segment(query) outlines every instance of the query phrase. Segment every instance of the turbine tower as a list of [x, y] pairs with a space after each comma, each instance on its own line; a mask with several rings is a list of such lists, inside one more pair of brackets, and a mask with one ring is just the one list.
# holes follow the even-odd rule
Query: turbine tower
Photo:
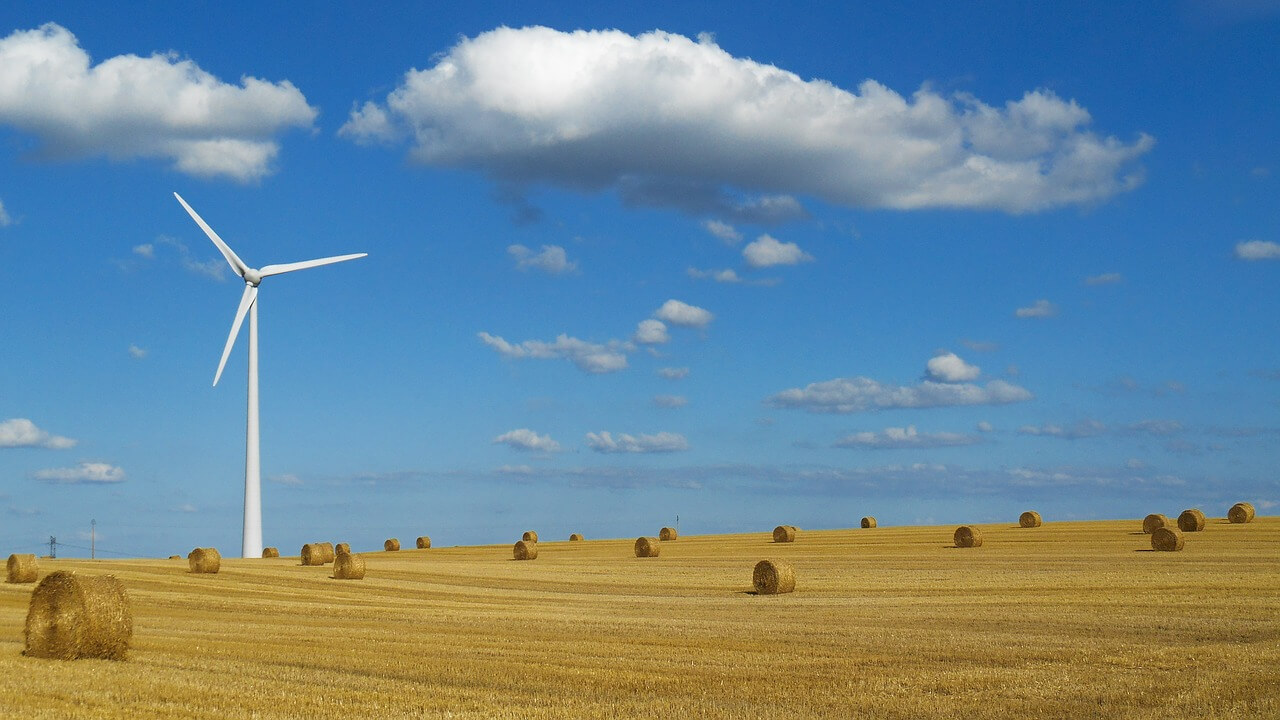
[[175, 191], [173, 195], [219, 250], [236, 274], [244, 280], [245, 287], [212, 384], [217, 385], [246, 314], [249, 315], [249, 343], [244, 513], [242, 543], [242, 558], [261, 557], [262, 548], [259, 436], [258, 368], [258, 286], [265, 277], [365, 257], [368, 253], [359, 253], [284, 264], [269, 265], [256, 269], [245, 264], [193, 209]]

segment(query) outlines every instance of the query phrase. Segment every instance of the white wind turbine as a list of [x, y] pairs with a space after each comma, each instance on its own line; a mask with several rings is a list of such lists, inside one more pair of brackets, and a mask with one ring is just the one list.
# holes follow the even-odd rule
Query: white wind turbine
[[264, 277], [365, 257], [368, 253], [359, 253], [284, 264], [268, 265], [256, 270], [245, 264], [193, 209], [175, 191], [174, 196], [186, 211], [218, 248], [236, 274], [244, 280], [245, 288], [212, 385], [217, 385], [246, 314], [250, 316], [249, 335], [248, 388], [244, 512], [242, 544], [242, 558], [261, 557], [262, 547], [259, 436], [257, 298], [259, 285]]

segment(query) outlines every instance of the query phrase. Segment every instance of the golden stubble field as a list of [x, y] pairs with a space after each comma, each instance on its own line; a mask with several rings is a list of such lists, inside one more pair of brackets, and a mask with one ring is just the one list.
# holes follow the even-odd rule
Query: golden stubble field
[[[660, 558], [635, 559], [632, 538], [569, 543], [542, 538], [537, 561], [513, 562], [510, 545], [363, 553], [369, 570], [364, 581], [333, 581], [332, 566], [302, 567], [296, 556], [267, 560], [224, 559], [218, 575], [191, 575], [184, 560], [41, 560], [41, 575], [59, 569], [116, 574], [128, 589], [134, 616], [132, 651], [127, 662], [44, 660], [22, 657], [24, 620], [33, 585], [0, 585], [0, 718], [498, 718], [689, 717], [734, 718], [1280, 717], [1280, 518], [1262, 517], [1244, 526], [1212, 518], [1204, 532], [1188, 533], [1184, 552], [1153, 553], [1139, 520], [983, 526], [985, 546], [971, 550], [950, 547], [954, 526], [800, 531], [795, 544], [774, 544], [769, 533], [685, 537], [663, 544]], [[797, 569], [797, 592], [780, 596], [750, 595], [752, 566], [763, 557], [788, 560]]]

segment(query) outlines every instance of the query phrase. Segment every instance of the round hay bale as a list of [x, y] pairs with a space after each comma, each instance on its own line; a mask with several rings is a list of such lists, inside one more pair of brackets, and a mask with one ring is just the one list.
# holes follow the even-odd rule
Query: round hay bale
[[362, 556], [348, 552], [338, 554], [335, 559], [333, 579], [348, 580], [362, 580], [365, 575], [365, 561]]
[[1206, 518], [1203, 512], [1198, 509], [1193, 508], [1184, 511], [1177, 517], [1177, 527], [1184, 532], [1195, 532], [1204, 530], [1206, 522]]
[[125, 660], [132, 633], [132, 616], [128, 598], [121, 582], [113, 575], [83, 576], [71, 571], [56, 571], [46, 576], [33, 591], [26, 620], [24, 656], [69, 660], [84, 658]]
[[1173, 524], [1168, 517], [1162, 514], [1154, 513], [1148, 515], [1144, 518], [1142, 528], [1144, 533], [1149, 534], [1153, 533], [1157, 528], [1168, 526]]
[[384, 543], [384, 551], [400, 551], [400, 541], [396, 538], [388, 538]]
[[572, 533], [569, 537], [569, 541], [584, 541], [584, 536], [580, 533]]
[[221, 556], [217, 548], [195, 548], [188, 555], [189, 573], [215, 574], [220, 571]]
[[174, 560], [178, 560], [182, 559], [182, 555], [172, 555], [167, 559]]
[[753, 584], [757, 594], [766, 595], [788, 593], [795, 590], [795, 575], [793, 567], [789, 564], [781, 561], [765, 559], [760, 561], [755, 565], [753, 573]]
[[279, 558], [280, 556], [278, 548], [274, 547], [265, 547], [262, 552], [262, 558]]
[[323, 559], [323, 563], [329, 563], [334, 561], [336, 556], [336, 552], [334, 544], [330, 542], [322, 542], [317, 544], [319, 547]]
[[1251, 503], [1245, 502], [1240, 502], [1232, 506], [1229, 510], [1227, 516], [1229, 522], [1237, 524], [1249, 523], [1253, 521], [1255, 517], [1255, 510]]
[[678, 534], [676, 528], [666, 527], [661, 528], [658, 538], [662, 541], [672, 541], [676, 540]]
[[12, 554], [8, 557], [7, 566], [7, 583], [31, 583], [36, 581], [38, 577], [38, 566], [35, 554]]
[[634, 551], [637, 558], [651, 557], [659, 557], [661, 542], [660, 538], [650, 537], [639, 537], [635, 542]]
[[1185, 540], [1182, 531], [1172, 526], [1167, 526], [1155, 529], [1151, 534], [1151, 542], [1153, 550], [1162, 551], [1179, 551], [1183, 549], [1185, 544]]
[[351, 551], [349, 543], [343, 542], [339, 542], [334, 547], [334, 552], [335, 558], [344, 554], [350, 554]]
[[1042, 516], [1036, 511], [1024, 511], [1019, 518], [1019, 526], [1022, 528], [1033, 528], [1042, 526]]
[[303, 545], [300, 554], [301, 564], [305, 566], [319, 566], [331, 561], [326, 559], [327, 553], [323, 543], [308, 543]]
[[861, 528], [866, 529], [877, 528], [877, 522], [875, 518], [871, 516], [867, 516], [862, 518], [861, 517], [860, 526]]
[[538, 548], [536, 542], [528, 540], [522, 540], [515, 543], [513, 549], [513, 555], [515, 560], [533, 560], [537, 558], [538, 554]]
[[968, 548], [981, 547], [983, 544], [983, 535], [977, 527], [967, 525], [958, 527], [954, 534], [954, 543], [957, 548]]
[[795, 541], [796, 533], [796, 528], [792, 526], [779, 525], [773, 531], [773, 541], [776, 543], [789, 543]]
[[525, 531], [522, 536], [522, 541], [526, 541], [534, 543], [538, 543], [538, 535], [536, 531], [529, 530], [531, 531]]
[[416, 547], [419, 549], [427, 549], [431, 548], [431, 539], [427, 536], [420, 536], [416, 538]]

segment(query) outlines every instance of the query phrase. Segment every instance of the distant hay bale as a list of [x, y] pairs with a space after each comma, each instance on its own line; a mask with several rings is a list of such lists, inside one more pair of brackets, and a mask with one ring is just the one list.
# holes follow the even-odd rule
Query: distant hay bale
[[1240, 502], [1232, 506], [1229, 510], [1227, 515], [1229, 522], [1236, 524], [1248, 523], [1253, 521], [1255, 517], [1255, 510], [1252, 504], [1247, 502]]
[[1155, 528], [1151, 535], [1151, 542], [1153, 550], [1162, 551], [1179, 551], [1183, 549], [1185, 544], [1185, 540], [1182, 531], [1170, 526]]
[[639, 558], [652, 557], [659, 557], [661, 542], [660, 538], [642, 536], [637, 539], [634, 546], [635, 556]]
[[676, 528], [666, 527], [661, 528], [658, 538], [662, 541], [673, 541], [677, 539], [678, 534]]
[[983, 537], [980, 531], [977, 527], [964, 525], [957, 528], [954, 534], [954, 543], [957, 548], [968, 548], [981, 547], [983, 544]]
[[83, 576], [71, 571], [58, 571], [48, 574], [33, 591], [26, 620], [24, 656], [70, 660], [81, 658], [122, 660], [126, 657], [132, 633], [132, 614], [123, 585], [113, 575]]
[[1157, 528], [1168, 526], [1173, 524], [1168, 517], [1162, 514], [1154, 513], [1148, 515], [1144, 518], [1142, 528], [1144, 533], [1149, 534], [1153, 533]]
[[580, 533], [572, 533], [569, 537], [569, 541], [584, 541], [584, 536]]
[[335, 557], [345, 554], [350, 554], [351, 551], [349, 543], [345, 542], [339, 542], [334, 547], [334, 551]]
[[280, 556], [278, 548], [274, 547], [265, 547], [262, 552], [262, 558], [279, 558]]
[[427, 549], [431, 548], [431, 539], [427, 536], [420, 536], [416, 538], [416, 547], [419, 549]]
[[538, 547], [536, 542], [528, 540], [520, 540], [515, 543], [513, 549], [513, 555], [515, 560], [533, 560], [537, 558], [538, 554]]
[[760, 561], [755, 565], [753, 573], [753, 584], [757, 594], [766, 595], [788, 593], [795, 590], [795, 575], [793, 567], [789, 564], [781, 561], [765, 559]]
[[1036, 511], [1024, 511], [1019, 518], [1019, 526], [1022, 528], [1033, 528], [1042, 526], [1042, 516]]
[[861, 528], [866, 529], [877, 528], [877, 522], [875, 518], [871, 516], [866, 516], [861, 519], [860, 526]]
[[303, 545], [300, 554], [301, 564], [305, 566], [320, 566], [332, 561], [332, 556], [329, 555], [328, 549], [324, 547], [325, 543], [308, 543]]
[[221, 556], [217, 548], [201, 548], [197, 547], [188, 554], [189, 572], [203, 574], [216, 574], [220, 571]]
[[174, 560], [178, 560], [182, 559], [182, 555], [172, 555], [167, 559]]
[[335, 561], [336, 552], [334, 544], [330, 542], [322, 542], [317, 544], [320, 550], [323, 561], [323, 563], [329, 563]]
[[343, 580], [360, 580], [364, 578], [366, 565], [363, 557], [357, 554], [339, 553], [335, 558], [333, 578]]
[[779, 525], [773, 531], [773, 541], [776, 543], [789, 543], [795, 541], [796, 533], [796, 528], [792, 526]]
[[531, 531], [525, 531], [522, 536], [522, 541], [526, 541], [534, 543], [538, 543], [538, 535], [536, 531], [529, 530]]
[[38, 566], [35, 554], [12, 554], [8, 557], [7, 566], [7, 583], [31, 583], [36, 581], [38, 577]]
[[1204, 530], [1206, 522], [1206, 518], [1203, 512], [1198, 509], [1192, 508], [1182, 512], [1177, 519], [1177, 527], [1184, 532], [1195, 532]]
[[388, 538], [384, 543], [384, 551], [400, 551], [400, 541], [396, 538]]

